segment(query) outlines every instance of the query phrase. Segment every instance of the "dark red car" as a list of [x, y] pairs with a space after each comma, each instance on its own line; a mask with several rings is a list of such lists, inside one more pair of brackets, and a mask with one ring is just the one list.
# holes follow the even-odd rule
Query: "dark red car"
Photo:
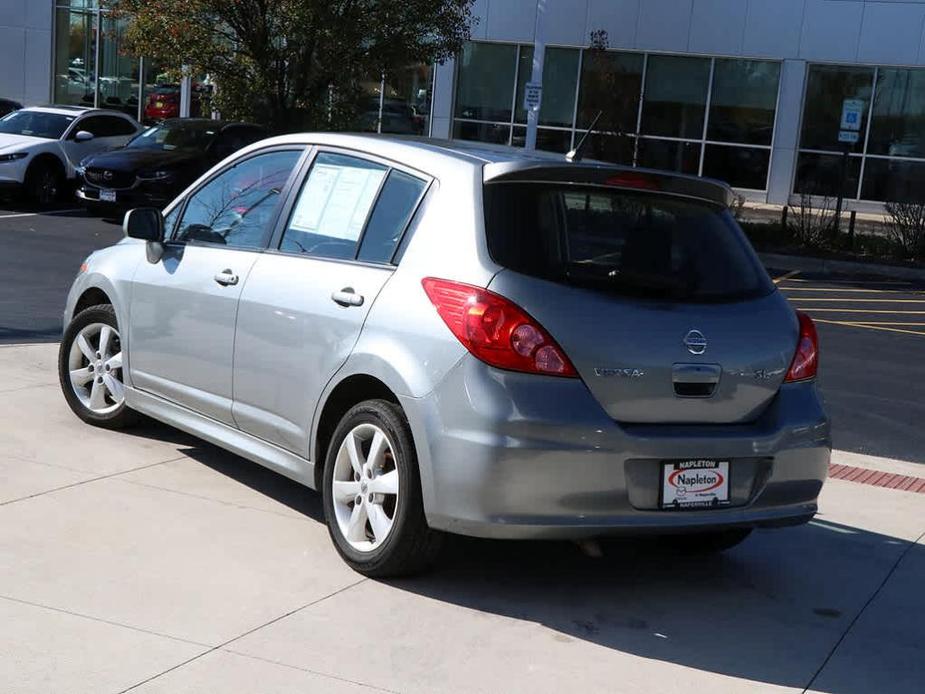
[[[180, 97], [181, 93], [180, 86], [176, 84], [159, 85], [148, 95], [145, 105], [143, 119], [145, 123], [157, 122], [180, 116]], [[202, 109], [202, 93], [209, 88], [201, 85], [194, 85], [191, 97], [190, 112], [190, 117], [200, 117]]]

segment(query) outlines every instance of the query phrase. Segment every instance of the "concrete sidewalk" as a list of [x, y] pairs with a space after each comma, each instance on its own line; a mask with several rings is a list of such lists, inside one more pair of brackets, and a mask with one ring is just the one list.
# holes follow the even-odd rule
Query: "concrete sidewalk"
[[[329, 543], [317, 495], [263, 469], [171, 429], [155, 425], [119, 434], [86, 427], [70, 413], [58, 392], [54, 345], [0, 348], [0, 692], [17, 693], [350, 692], [680, 692], [813, 691], [834, 693], [921, 692], [925, 674], [925, 495], [834, 480], [827, 483], [818, 520], [802, 528], [761, 532], [725, 556], [703, 559], [678, 558], [652, 549], [649, 542], [609, 542], [604, 559], [587, 559], [570, 544], [454, 540], [435, 572], [413, 580], [380, 582], [363, 579], [343, 566]], [[871, 468], [863, 455], [848, 463]]]

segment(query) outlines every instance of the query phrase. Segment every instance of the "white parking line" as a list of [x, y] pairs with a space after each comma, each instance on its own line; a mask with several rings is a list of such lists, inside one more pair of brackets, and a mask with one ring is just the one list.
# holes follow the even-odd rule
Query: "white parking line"
[[7, 219], [30, 217], [36, 216], [47, 215], [67, 214], [81, 211], [81, 208], [73, 208], [75, 209], [58, 210], [43, 212], [23, 213], [19, 213], [7, 215], [0, 215], [0, 220]]

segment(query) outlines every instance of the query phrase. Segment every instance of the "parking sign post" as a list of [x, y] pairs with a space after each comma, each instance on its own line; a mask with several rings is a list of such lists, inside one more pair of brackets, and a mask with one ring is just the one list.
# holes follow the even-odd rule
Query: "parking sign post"
[[859, 99], [844, 99], [838, 141], [843, 144], [844, 148], [838, 184], [836, 209], [834, 224], [834, 233], [836, 238], [840, 231], [840, 225], [843, 207], [845, 189], [848, 175], [851, 148], [859, 142], [862, 114], [865, 107], [864, 101]]
[[544, 30], [546, 9], [546, 0], [537, 0], [536, 9], [534, 46], [531, 78], [525, 86], [524, 101], [523, 106], [527, 113], [527, 128], [525, 142], [525, 150], [535, 150], [540, 106], [542, 97], [542, 87], [545, 51], [545, 34]]

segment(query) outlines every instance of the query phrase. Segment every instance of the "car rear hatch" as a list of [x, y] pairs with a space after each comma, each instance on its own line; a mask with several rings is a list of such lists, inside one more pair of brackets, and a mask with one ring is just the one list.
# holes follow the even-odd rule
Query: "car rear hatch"
[[701, 179], [602, 167], [546, 167], [486, 173], [485, 196], [486, 230], [490, 254], [505, 269], [492, 280], [489, 289], [514, 301], [540, 322], [560, 344], [595, 398], [614, 420], [626, 423], [732, 424], [753, 421], [773, 399], [785, 377], [798, 340], [798, 322], [792, 309], [777, 291], [727, 207], [728, 187]]

